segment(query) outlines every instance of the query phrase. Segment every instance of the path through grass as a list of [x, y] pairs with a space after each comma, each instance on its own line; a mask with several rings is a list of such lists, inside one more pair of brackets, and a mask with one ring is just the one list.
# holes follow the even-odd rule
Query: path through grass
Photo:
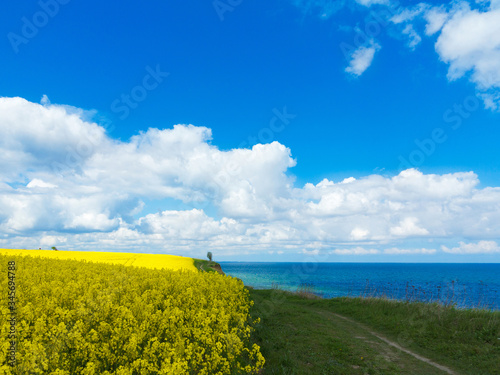
[[[379, 300], [373, 301], [340, 298], [331, 300], [309, 299], [278, 290], [249, 290], [255, 303], [252, 313], [262, 319], [256, 329], [255, 338], [266, 360], [263, 374], [423, 374], [427, 375], [453, 373], [458, 374], [499, 374], [500, 352], [500, 333], [500, 313], [456, 311], [428, 305], [397, 303]], [[424, 361], [422, 356], [444, 367], [440, 369]], [[420, 359], [388, 343], [389, 341], [417, 355]]]

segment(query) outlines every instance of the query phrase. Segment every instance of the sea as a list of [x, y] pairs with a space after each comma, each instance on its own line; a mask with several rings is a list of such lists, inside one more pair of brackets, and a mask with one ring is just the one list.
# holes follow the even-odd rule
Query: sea
[[331, 298], [345, 296], [383, 297], [396, 300], [411, 301], [436, 302], [446, 305], [453, 305], [458, 308], [479, 308], [493, 310], [500, 310], [500, 263], [491, 264], [479, 263], [475, 264], [439, 263], [332, 263], [302, 262], [296, 263], [220, 262], [222, 269], [226, 274], [241, 279], [245, 285], [258, 289], [266, 289], [277, 288], [289, 291], [307, 291], [324, 298]]

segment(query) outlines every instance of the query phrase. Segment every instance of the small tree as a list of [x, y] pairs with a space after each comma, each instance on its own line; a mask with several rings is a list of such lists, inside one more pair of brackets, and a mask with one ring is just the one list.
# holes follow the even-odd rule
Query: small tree
[[57, 251], [58, 249], [54, 246], [50, 249]]
[[211, 262], [212, 260], [212, 252], [208, 252], [207, 255], [208, 258]]

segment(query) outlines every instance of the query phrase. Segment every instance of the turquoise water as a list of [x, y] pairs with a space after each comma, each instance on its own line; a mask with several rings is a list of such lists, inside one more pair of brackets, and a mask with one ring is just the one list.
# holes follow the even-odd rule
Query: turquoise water
[[221, 262], [221, 267], [226, 274], [242, 279], [244, 284], [259, 289], [277, 287], [293, 291], [304, 285], [311, 287], [314, 293], [325, 298], [344, 296], [385, 296], [389, 298], [404, 300], [436, 301], [445, 304], [454, 304], [458, 307], [477, 307], [500, 310], [500, 264], [477, 264], [367, 263], [275, 263]]

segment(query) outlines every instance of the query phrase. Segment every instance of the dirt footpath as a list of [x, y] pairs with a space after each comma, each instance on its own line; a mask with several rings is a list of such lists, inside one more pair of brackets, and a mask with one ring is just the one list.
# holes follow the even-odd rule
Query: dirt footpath
[[361, 346], [367, 345], [377, 352], [383, 359], [396, 365], [402, 370], [404, 374], [424, 374], [428, 375], [437, 374], [441, 374], [460, 375], [446, 366], [441, 365], [410, 350], [402, 347], [397, 343], [388, 339], [362, 324], [341, 315], [327, 311], [317, 311], [322, 319], [326, 319], [337, 326], [338, 329], [343, 331], [350, 330], [353, 338], [360, 341]]

